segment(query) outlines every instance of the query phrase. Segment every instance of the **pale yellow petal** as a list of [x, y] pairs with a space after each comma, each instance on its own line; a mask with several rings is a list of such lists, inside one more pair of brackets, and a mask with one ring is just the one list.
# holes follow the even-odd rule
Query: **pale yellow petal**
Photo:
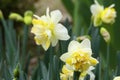
[[57, 24], [55, 28], [55, 36], [60, 40], [67, 40], [71, 37], [68, 35], [68, 32], [66, 28], [61, 24]]
[[64, 62], [65, 62], [68, 57], [70, 57], [70, 53], [65, 53], [61, 55], [60, 59]]
[[84, 52], [91, 54], [92, 54], [91, 45], [91, 43], [89, 39], [84, 39], [80, 44], [80, 49]]
[[55, 10], [50, 13], [52, 21], [55, 23], [58, 23], [62, 18], [62, 14], [59, 10]]
[[56, 37], [52, 36], [51, 38], [51, 42], [53, 47], [57, 45], [58, 41], [58, 39]]
[[70, 42], [68, 48], [68, 52], [72, 52], [71, 53], [79, 49], [80, 49], [80, 43], [74, 40]]
[[120, 80], [120, 76], [118, 76], [113, 79], [114, 80]]

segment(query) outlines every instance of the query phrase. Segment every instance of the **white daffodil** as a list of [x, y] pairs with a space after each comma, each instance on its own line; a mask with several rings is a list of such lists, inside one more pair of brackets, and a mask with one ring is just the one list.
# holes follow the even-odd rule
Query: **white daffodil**
[[101, 14], [104, 9], [105, 8], [96, 1], [98, 0], [94, 0], [94, 3], [96, 4], [91, 5], [90, 9], [92, 14], [93, 20], [93, 22], [95, 26], [96, 28], [96, 26], [100, 26], [102, 23], [101, 18]]
[[113, 79], [114, 80], [120, 80], [120, 76], [118, 76]]
[[60, 58], [62, 61], [66, 63], [66, 66], [69, 70], [80, 71], [81, 73], [82, 74], [87, 71], [88, 71], [88, 70], [91, 66], [95, 66], [98, 62], [96, 59], [91, 56], [92, 54], [91, 46], [90, 41], [89, 39], [86, 39], [84, 40], [80, 43], [76, 41], [71, 41], [68, 47], [68, 52], [63, 54]]
[[58, 23], [61, 19], [62, 17], [62, 15], [60, 11], [59, 10], [55, 10], [49, 13], [49, 8], [47, 8], [46, 15], [44, 15], [40, 17], [36, 15], [33, 16], [37, 19], [33, 19], [32, 22], [33, 26], [31, 32], [35, 35], [34, 39], [35, 39], [37, 45], [42, 45], [42, 46], [46, 51], [49, 47], [51, 43], [53, 47], [54, 46], [57, 44], [58, 40], [67, 40], [71, 37], [68, 35], [68, 31], [67, 30], [62, 24]]
[[94, 0], [94, 3], [96, 4], [91, 5], [90, 9], [93, 16], [97, 16], [99, 14], [104, 10], [104, 6], [100, 5], [97, 1], [98, 0]]
[[99, 26], [103, 23], [102, 22], [109, 24], [111, 24], [115, 22], [116, 14], [116, 12], [114, 8], [115, 5], [113, 4], [106, 8], [103, 8], [105, 7], [101, 5], [96, 1], [98, 0], [94, 0], [94, 3], [96, 4], [91, 5], [90, 9], [92, 14], [93, 22], [94, 26], [97, 27], [95, 26]]

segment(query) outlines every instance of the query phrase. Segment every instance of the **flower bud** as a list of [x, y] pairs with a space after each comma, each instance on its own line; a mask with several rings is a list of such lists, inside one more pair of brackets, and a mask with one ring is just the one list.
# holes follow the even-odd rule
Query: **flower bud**
[[24, 14], [24, 16], [33, 16], [33, 12], [28, 10], [28, 12], [27, 10]]
[[32, 16], [25, 16], [24, 18], [24, 22], [26, 25], [30, 25], [32, 22]]
[[100, 32], [105, 41], [108, 43], [110, 42], [110, 35], [108, 31], [103, 27], [100, 29]]
[[32, 11], [26, 11], [24, 14], [24, 22], [26, 25], [30, 25], [32, 23], [32, 19], [33, 13]]
[[80, 42], [84, 40], [85, 39], [90, 39], [90, 36], [89, 35], [86, 35], [82, 36], [77, 37], [77, 39], [76, 40]]
[[0, 11], [0, 19], [4, 18], [3, 17], [3, 14], [1, 10]]
[[116, 12], [114, 8], [105, 8], [103, 12], [102, 13], [101, 18], [104, 23], [111, 24], [115, 22], [116, 14]]
[[16, 13], [12, 13], [9, 15], [9, 19], [12, 19], [18, 21], [23, 21], [23, 18], [20, 14]]
[[19, 71], [18, 64], [17, 66], [14, 70], [13, 73], [15, 78], [19, 78]]

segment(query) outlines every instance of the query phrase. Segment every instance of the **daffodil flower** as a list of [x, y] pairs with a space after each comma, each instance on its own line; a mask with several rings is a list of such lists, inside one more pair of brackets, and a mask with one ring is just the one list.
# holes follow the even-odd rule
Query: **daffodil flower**
[[90, 9], [92, 14], [94, 26], [97, 27], [95, 26], [100, 26], [102, 23], [101, 18], [101, 14], [104, 9], [104, 6], [100, 5], [97, 1], [98, 0], [94, 0], [94, 3], [96, 4], [91, 5]]
[[120, 80], [120, 76], [118, 76], [113, 79], [114, 80]]
[[106, 23], [111, 24], [115, 22], [116, 14], [116, 12], [114, 8], [115, 5], [113, 4], [109, 7], [104, 9], [104, 10], [101, 15], [101, 18], [104, 23]]
[[86, 73], [91, 66], [95, 66], [98, 62], [96, 59], [91, 56], [92, 54], [91, 46], [90, 41], [89, 39], [86, 39], [84, 40], [80, 43], [76, 41], [72, 40], [74, 41], [71, 41], [68, 47], [68, 52], [64, 53], [60, 58], [62, 61], [66, 63], [66, 66], [69, 70], [80, 71], [82, 75], [85, 73], [84, 77], [86, 74]]
[[94, 80], [95, 78], [95, 76], [93, 72], [91, 71], [95, 69], [93, 66], [90, 66], [88, 70], [82, 73], [81, 74], [79, 78], [79, 80], [84, 80], [84, 79], [87, 73], [90, 77], [90, 80]]
[[67, 69], [65, 65], [63, 65], [62, 72], [61, 74], [60, 72], [60, 79], [63, 80], [73, 80], [73, 73], [74, 71]]
[[115, 22], [116, 14], [116, 12], [114, 8], [115, 5], [113, 4], [106, 8], [103, 8], [105, 7], [101, 5], [96, 1], [98, 0], [94, 0], [94, 3], [96, 4], [91, 5], [90, 9], [92, 14], [93, 22], [93, 23], [95, 27], [98, 26], [99, 26], [103, 23], [111, 24]]
[[56, 46], [56, 45], [59, 39], [60, 40], [67, 40], [71, 37], [68, 35], [68, 32], [66, 28], [61, 24], [58, 22], [62, 19], [62, 15], [60, 11], [59, 10], [55, 10], [49, 13], [49, 8], [47, 8], [46, 15], [44, 15], [40, 17], [36, 15], [33, 16], [37, 19], [33, 19], [32, 22], [33, 26], [31, 30], [31, 31], [35, 36], [34, 38], [37, 45], [42, 45], [42, 46], [46, 51], [49, 47], [51, 43], [53, 45], [51, 46]]

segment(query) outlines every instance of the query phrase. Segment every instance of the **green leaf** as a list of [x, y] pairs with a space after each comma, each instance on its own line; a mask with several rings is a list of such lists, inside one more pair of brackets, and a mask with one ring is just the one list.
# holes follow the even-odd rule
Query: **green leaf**
[[74, 5], [72, 1], [73, 0], [61, 0], [68, 11], [73, 18], [74, 7]]

